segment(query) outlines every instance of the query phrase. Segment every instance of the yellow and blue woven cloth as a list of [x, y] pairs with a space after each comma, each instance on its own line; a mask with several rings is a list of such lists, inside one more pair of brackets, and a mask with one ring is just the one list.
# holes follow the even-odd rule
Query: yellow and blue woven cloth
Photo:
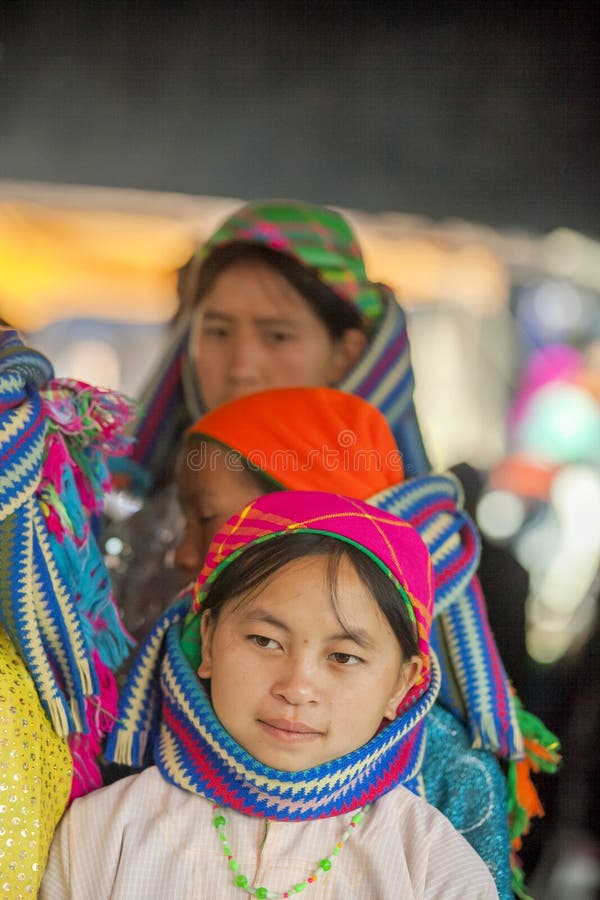
[[113, 598], [110, 579], [93, 533], [93, 523], [102, 508], [103, 490], [108, 481], [106, 454], [126, 450], [120, 431], [131, 416], [131, 405], [119, 396], [75, 381], [54, 381], [52, 367], [43, 355], [25, 346], [16, 332], [6, 328], [0, 330], [0, 622], [31, 676], [41, 703], [57, 735], [68, 739], [73, 759], [72, 797], [102, 784], [97, 759], [103, 737], [112, 728], [118, 697], [113, 673], [128, 654], [132, 641], [122, 627]]

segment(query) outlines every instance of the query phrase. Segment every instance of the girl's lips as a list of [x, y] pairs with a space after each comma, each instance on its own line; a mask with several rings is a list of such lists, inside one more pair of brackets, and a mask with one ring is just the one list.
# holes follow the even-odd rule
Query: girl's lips
[[291, 742], [312, 740], [321, 736], [323, 733], [304, 723], [298, 722], [292, 722], [288, 720], [276, 719], [264, 720], [258, 719], [258, 723], [268, 732], [281, 740]]

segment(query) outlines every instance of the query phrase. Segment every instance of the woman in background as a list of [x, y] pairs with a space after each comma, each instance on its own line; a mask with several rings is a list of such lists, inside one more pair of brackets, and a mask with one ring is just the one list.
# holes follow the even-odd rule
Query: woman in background
[[399, 446], [407, 474], [423, 473], [429, 469], [412, 401], [414, 383], [404, 314], [389, 288], [369, 281], [359, 246], [347, 221], [333, 210], [296, 201], [265, 201], [246, 204], [227, 219], [200, 249], [187, 283], [184, 306], [170, 346], [144, 392], [132, 451], [115, 472], [115, 486], [145, 498], [142, 510], [129, 521], [112, 523], [103, 537], [118, 536], [124, 550], [110, 561], [119, 603], [128, 629], [141, 640], [161, 611], [154, 598], [171, 596], [181, 585], [168, 561], [180, 521], [173, 486], [175, 460], [184, 430], [202, 414], [233, 398], [276, 387], [333, 386], [368, 399], [385, 414]]

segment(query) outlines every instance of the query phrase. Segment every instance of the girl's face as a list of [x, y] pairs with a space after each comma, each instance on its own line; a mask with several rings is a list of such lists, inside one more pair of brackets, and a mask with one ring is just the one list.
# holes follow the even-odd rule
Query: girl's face
[[264, 491], [256, 479], [244, 469], [237, 454], [209, 440], [198, 441], [186, 447], [178, 463], [177, 482], [179, 501], [185, 522], [183, 535], [175, 549], [174, 562], [189, 580], [195, 579], [200, 571], [212, 539], [217, 532], [234, 513], [262, 495]]
[[333, 340], [326, 327], [312, 310], [303, 296], [278, 272], [267, 265], [255, 262], [240, 261], [233, 264], [220, 274], [209, 291], [202, 299], [193, 317], [190, 346], [203, 402], [209, 411], [232, 399], [271, 388], [306, 386], [325, 386], [337, 383], [364, 349], [365, 339], [360, 331], [351, 328], [340, 340]]
[[311, 556], [290, 562], [247, 598], [242, 594], [226, 602], [215, 623], [209, 612], [202, 619], [203, 659], [197, 675], [211, 681], [211, 698], [218, 719], [237, 742], [264, 765], [287, 771], [300, 771], [340, 757], [365, 744], [376, 733], [383, 719], [394, 719], [399, 702], [417, 678], [421, 668], [420, 657], [403, 660], [400, 645], [383, 613], [347, 558], [343, 556], [337, 576], [335, 611], [327, 582], [327, 559], [323, 556]]

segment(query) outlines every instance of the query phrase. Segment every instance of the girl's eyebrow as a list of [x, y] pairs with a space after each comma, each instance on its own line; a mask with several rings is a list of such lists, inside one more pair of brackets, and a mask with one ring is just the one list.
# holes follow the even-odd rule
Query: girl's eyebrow
[[332, 635], [326, 640], [331, 641], [338, 641], [349, 640], [355, 643], [360, 647], [366, 649], [374, 649], [375, 645], [371, 637], [367, 631], [359, 627], [352, 630], [348, 629], [334, 635]]
[[[292, 326], [295, 324], [294, 320], [289, 318], [263, 316], [261, 317], [255, 317], [254, 320], [258, 325], [281, 326]], [[206, 310], [203, 315], [204, 321], [217, 320], [233, 324], [236, 320], [236, 316], [218, 311]]]
[[252, 621], [260, 621], [283, 630], [288, 634], [291, 634], [291, 629], [283, 622], [274, 617], [270, 612], [260, 608], [255, 608], [243, 615], [243, 619], [249, 622]]
[[235, 318], [228, 314], [215, 310], [203, 310], [203, 319], [221, 319], [231, 321]]
[[[366, 649], [374, 649], [374, 643], [370, 635], [365, 629], [359, 627], [353, 630], [345, 629], [343, 631], [326, 637], [324, 641], [329, 642], [351, 640], [359, 646]], [[275, 617], [268, 611], [259, 608], [249, 611], [243, 618], [247, 621], [258, 621], [278, 628], [282, 630], [287, 634], [291, 634], [291, 630], [289, 626]]]

